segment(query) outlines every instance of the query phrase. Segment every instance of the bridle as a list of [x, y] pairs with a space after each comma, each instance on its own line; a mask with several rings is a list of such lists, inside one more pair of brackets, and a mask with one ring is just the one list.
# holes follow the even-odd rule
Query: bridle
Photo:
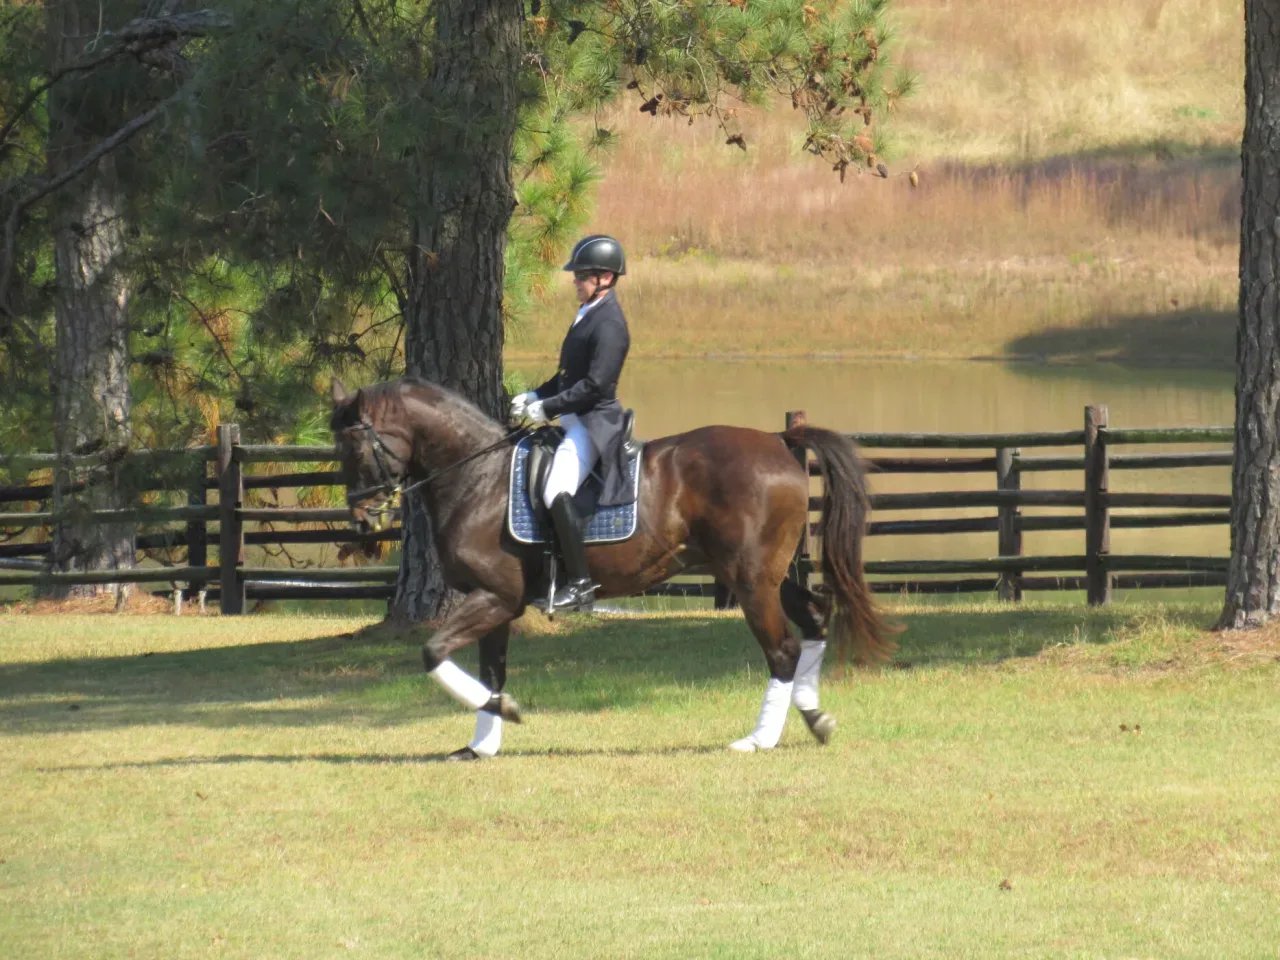
[[384, 494], [393, 497], [402, 493], [403, 472], [398, 476], [393, 472], [388, 464], [388, 460], [399, 460], [390, 451], [385, 442], [372, 423], [362, 417], [360, 422], [347, 429], [348, 431], [360, 429], [368, 434], [376, 463], [381, 477], [381, 482], [371, 486], [352, 491], [347, 494], [348, 507], [354, 507], [358, 501], [380, 494]]
[[[438, 469], [408, 486], [403, 485], [409, 464], [392, 454], [378, 431], [368, 419], [362, 417], [359, 423], [347, 428], [348, 431], [359, 429], [367, 433], [381, 479], [379, 483], [350, 492], [346, 496], [348, 508], [353, 510], [360, 501], [383, 494], [386, 499], [376, 506], [363, 508], [375, 530], [380, 530], [386, 517], [397, 508], [405, 495], [455, 469], [531, 432], [534, 428], [530, 425], [519, 427], [504, 434], [499, 440], [476, 451], [459, 460]], [[398, 474], [391, 469], [388, 461], [399, 461], [404, 468]]]

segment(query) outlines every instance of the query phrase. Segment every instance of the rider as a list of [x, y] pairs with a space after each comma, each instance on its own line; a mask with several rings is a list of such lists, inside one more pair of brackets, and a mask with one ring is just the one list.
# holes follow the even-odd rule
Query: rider
[[599, 505], [607, 506], [631, 502], [624, 452], [624, 411], [617, 398], [617, 385], [630, 343], [628, 328], [614, 288], [626, 271], [624, 251], [616, 239], [595, 233], [579, 240], [563, 270], [571, 272], [580, 307], [561, 347], [558, 373], [534, 390], [513, 398], [511, 412], [516, 419], [526, 416], [536, 424], [558, 417], [565, 436], [556, 450], [544, 494], [564, 560], [569, 582], [553, 595], [552, 609], [589, 609], [594, 600], [594, 586], [588, 572], [583, 541], [584, 521], [574, 502], [574, 495], [598, 461], [602, 486]]

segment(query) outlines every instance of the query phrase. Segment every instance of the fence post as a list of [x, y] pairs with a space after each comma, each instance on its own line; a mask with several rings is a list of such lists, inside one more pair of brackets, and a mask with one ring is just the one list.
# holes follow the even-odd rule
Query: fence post
[[1106, 568], [1109, 553], [1110, 521], [1107, 499], [1109, 488], [1109, 467], [1108, 452], [1104, 432], [1108, 424], [1108, 408], [1103, 405], [1085, 407], [1084, 484], [1086, 550], [1085, 567], [1088, 605], [1103, 605], [1110, 602], [1112, 589], [1111, 576]]
[[[203, 567], [208, 565], [208, 524], [204, 518], [190, 520], [186, 525], [187, 557], [188, 566]], [[193, 469], [187, 498], [188, 506], [201, 508], [207, 505], [207, 493], [206, 486], [207, 468], [205, 459], [200, 458]], [[206, 588], [206, 581], [202, 579], [194, 579], [188, 584], [187, 599], [193, 599]]]
[[[1012, 496], [1008, 502], [1002, 500], [998, 507], [997, 527], [998, 539], [998, 557], [1022, 556], [1022, 531], [1020, 506]], [[1016, 469], [1019, 452], [1017, 448], [999, 447], [996, 451], [996, 476], [997, 490], [1016, 496], [1021, 487], [1020, 472]], [[998, 583], [998, 597], [1004, 601], [1020, 601], [1022, 597], [1021, 570], [1014, 570], [1000, 576]]]
[[243, 499], [243, 483], [241, 463], [235, 452], [241, 438], [238, 424], [221, 424], [218, 428], [218, 444], [217, 457], [219, 488], [219, 508], [220, 606], [222, 614], [243, 614], [246, 600], [244, 580], [239, 569], [244, 563], [243, 527], [239, 514]]
[[[803, 469], [805, 479], [806, 503], [801, 535], [791, 567], [790, 577], [797, 585], [806, 590], [811, 587], [812, 547], [808, 503], [810, 486], [809, 479], [809, 454], [806, 447], [801, 446], [793, 448], [792, 452]], [[786, 411], [785, 420], [785, 429], [789, 430], [793, 427], [807, 425], [807, 416], [804, 410]]]

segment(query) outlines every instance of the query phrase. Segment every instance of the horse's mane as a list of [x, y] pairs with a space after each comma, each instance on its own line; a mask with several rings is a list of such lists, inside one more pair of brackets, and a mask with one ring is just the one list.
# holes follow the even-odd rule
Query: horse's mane
[[[477, 431], [500, 429], [500, 425], [457, 391], [417, 376], [405, 376], [400, 378], [362, 387], [349, 403], [339, 406], [332, 415], [330, 426], [336, 430], [358, 423], [362, 410], [376, 423], [386, 423], [388, 417], [404, 417], [408, 415], [406, 400], [411, 396], [434, 408], [446, 408], [463, 421], [464, 425]], [[359, 403], [353, 401], [358, 397]]]

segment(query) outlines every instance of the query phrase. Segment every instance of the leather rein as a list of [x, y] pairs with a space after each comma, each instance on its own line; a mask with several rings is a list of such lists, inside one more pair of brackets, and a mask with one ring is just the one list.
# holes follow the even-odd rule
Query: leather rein
[[398, 477], [389, 465], [389, 461], [399, 461], [398, 457], [391, 453], [384, 440], [370, 421], [362, 416], [360, 422], [347, 430], [362, 429], [369, 435], [371, 447], [382, 479], [380, 483], [347, 493], [348, 508], [352, 508], [361, 500], [381, 494], [387, 495], [388, 499], [375, 508], [366, 508], [366, 513], [375, 519], [375, 528], [380, 527], [380, 520], [398, 506], [402, 497], [445, 474], [530, 433], [534, 428], [530, 425], [518, 427], [506, 433], [498, 440], [452, 463], [433, 471], [405, 488], [403, 475]]

